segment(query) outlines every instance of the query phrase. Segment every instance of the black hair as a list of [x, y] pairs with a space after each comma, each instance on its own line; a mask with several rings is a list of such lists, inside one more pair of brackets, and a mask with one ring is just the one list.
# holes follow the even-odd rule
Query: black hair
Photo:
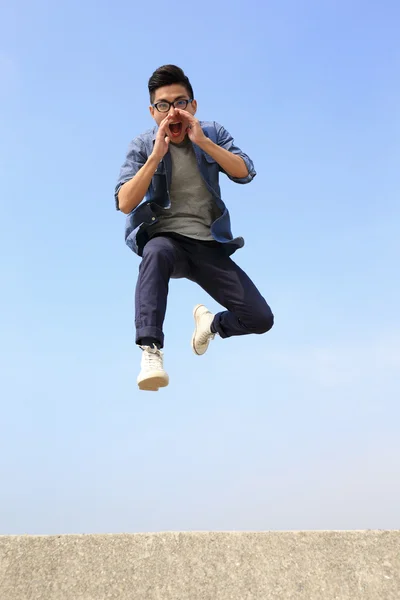
[[155, 93], [158, 88], [174, 84], [180, 84], [185, 87], [191, 99], [194, 98], [193, 88], [188, 78], [182, 69], [174, 65], [164, 65], [155, 70], [148, 82], [148, 86], [150, 97], [150, 101], [153, 102]]

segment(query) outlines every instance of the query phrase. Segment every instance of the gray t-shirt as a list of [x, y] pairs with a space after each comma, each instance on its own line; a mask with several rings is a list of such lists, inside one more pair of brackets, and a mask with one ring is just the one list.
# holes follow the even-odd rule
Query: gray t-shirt
[[211, 225], [221, 214], [200, 173], [191, 141], [187, 138], [180, 144], [170, 144], [169, 148], [172, 161], [172, 178], [170, 192], [171, 209], [164, 210], [157, 223], [148, 228], [148, 232], [151, 237], [158, 233], [177, 233], [192, 238], [205, 241], [213, 240], [210, 229]]

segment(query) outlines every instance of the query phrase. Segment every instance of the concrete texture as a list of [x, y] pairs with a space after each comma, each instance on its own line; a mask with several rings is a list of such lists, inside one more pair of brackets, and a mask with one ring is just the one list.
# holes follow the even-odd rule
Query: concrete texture
[[257, 600], [400, 600], [400, 531], [372, 531], [322, 532], [210, 533], [178, 533], [110, 535], [28, 536], [0, 536], [0, 600], [6, 600]]

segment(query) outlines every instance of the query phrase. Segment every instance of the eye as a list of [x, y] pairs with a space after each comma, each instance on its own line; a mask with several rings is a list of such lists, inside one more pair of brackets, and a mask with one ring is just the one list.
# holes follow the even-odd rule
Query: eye
[[157, 109], [161, 112], [167, 112], [169, 109], [169, 104], [165, 102], [160, 102], [155, 105]]
[[186, 108], [187, 104], [187, 101], [185, 100], [178, 100], [175, 104], [176, 108], [181, 109], [182, 109]]

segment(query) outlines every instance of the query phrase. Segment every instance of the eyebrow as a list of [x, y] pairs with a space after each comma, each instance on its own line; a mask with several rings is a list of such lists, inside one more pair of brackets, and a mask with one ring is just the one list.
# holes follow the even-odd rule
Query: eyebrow
[[[174, 102], [180, 99], [186, 99], [187, 93], [186, 95], [182, 95], [175, 97], [175, 99], [171, 102]], [[163, 98], [162, 98], [158, 100], [157, 99], [156, 103], [163, 102], [170, 102], [167, 99]]]

